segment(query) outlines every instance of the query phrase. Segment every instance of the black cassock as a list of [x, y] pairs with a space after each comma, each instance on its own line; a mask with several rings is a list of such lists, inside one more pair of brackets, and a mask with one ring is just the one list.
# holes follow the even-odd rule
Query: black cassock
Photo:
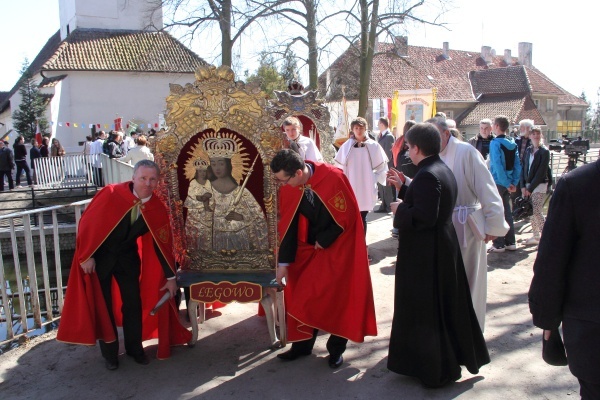
[[396, 268], [394, 314], [389, 348], [388, 367], [393, 372], [418, 378], [427, 386], [436, 387], [455, 381], [461, 377], [461, 365], [465, 365], [471, 373], [478, 373], [480, 367], [490, 361], [486, 345], [474, 311], [457, 237], [451, 219], [457, 196], [457, 184], [451, 171], [436, 154], [419, 162], [419, 169], [410, 185], [402, 187], [399, 196], [403, 201], [398, 208], [394, 220], [394, 227], [399, 229], [399, 244]]

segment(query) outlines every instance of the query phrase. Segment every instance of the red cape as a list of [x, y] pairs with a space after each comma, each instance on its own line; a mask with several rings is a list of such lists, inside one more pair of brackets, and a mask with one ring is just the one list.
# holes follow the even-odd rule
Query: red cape
[[[363, 227], [357, 202], [349, 182], [341, 170], [326, 164], [307, 162], [314, 166], [314, 173], [306, 184], [321, 200], [343, 232], [327, 249], [315, 251], [314, 246], [301, 241], [303, 237], [300, 233], [296, 260], [288, 267], [288, 280], [285, 290], [287, 316], [288, 338], [291, 342], [309, 339], [313, 333], [313, 327], [358, 342], [363, 342], [365, 336], [377, 336], [377, 331], [372, 288]], [[280, 219], [278, 225], [280, 240], [284, 237], [298, 208], [305, 188], [286, 185], [280, 189]]]
[[[72, 264], [57, 339], [63, 342], [95, 346], [96, 340], [111, 342], [116, 340], [96, 273], [84, 274], [80, 265], [91, 257], [115, 227], [139, 200], [133, 194], [130, 188], [131, 182], [107, 186], [94, 197], [82, 216], [78, 228], [75, 253]], [[140, 290], [142, 297], [142, 340], [158, 338], [157, 358], [164, 359], [170, 357], [170, 346], [185, 344], [191, 340], [191, 333], [180, 324], [174, 300], [170, 300], [152, 317], [149, 313], [164, 293], [158, 291], [166, 282], [165, 275], [152, 242], [156, 242], [163, 256], [175, 273], [175, 265], [169, 219], [165, 205], [154, 195], [150, 200], [140, 207], [141, 214], [148, 225], [150, 232], [138, 239], [141, 259]], [[122, 319], [120, 294], [116, 282], [113, 281], [113, 310], [118, 326]]]

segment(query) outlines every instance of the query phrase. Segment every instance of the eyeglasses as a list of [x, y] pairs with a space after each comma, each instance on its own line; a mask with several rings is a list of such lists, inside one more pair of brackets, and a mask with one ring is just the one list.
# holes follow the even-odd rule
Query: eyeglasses
[[288, 175], [287, 179], [283, 180], [280, 179], [275, 176], [273, 176], [273, 179], [276, 183], [277, 184], [282, 186], [287, 184], [289, 181], [293, 176], [293, 175], [289, 176]]

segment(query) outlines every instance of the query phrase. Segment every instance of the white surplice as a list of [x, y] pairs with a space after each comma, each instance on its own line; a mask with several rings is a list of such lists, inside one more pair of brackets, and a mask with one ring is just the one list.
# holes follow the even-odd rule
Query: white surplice
[[377, 182], [385, 186], [386, 180], [386, 174], [388, 170], [388, 160], [382, 147], [375, 141], [369, 138], [364, 142], [362, 147], [354, 147], [357, 141], [351, 138], [342, 145], [336, 155], [334, 161], [334, 165], [342, 169], [349, 180], [359, 205], [360, 211], [372, 211], [377, 201]]
[[297, 146], [298, 144], [300, 154], [303, 159], [316, 162], [324, 162], [322, 155], [314, 141], [308, 137], [301, 135], [296, 139]]
[[[509, 228], [505, 220], [503, 204], [493, 179], [480, 153], [472, 146], [451, 136], [445, 150], [440, 153], [440, 157], [453, 172], [457, 182], [458, 194], [456, 205], [453, 215], [453, 222], [458, 238], [469, 284], [475, 312], [482, 330], [484, 330], [487, 292], [487, 262], [486, 245], [484, 241], [478, 238], [471, 227], [470, 223], [477, 225], [477, 221], [483, 222], [483, 226], [479, 226], [479, 230], [488, 235], [497, 236], [504, 236]], [[469, 221], [469, 214], [474, 214]]]

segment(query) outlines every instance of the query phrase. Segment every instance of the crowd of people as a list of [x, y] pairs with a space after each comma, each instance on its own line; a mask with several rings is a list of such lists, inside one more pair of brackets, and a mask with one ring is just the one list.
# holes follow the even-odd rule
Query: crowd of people
[[[439, 115], [423, 123], [407, 121], [400, 136], [385, 117], [379, 120], [379, 136], [370, 134], [366, 120], [359, 117], [351, 122], [351, 136], [337, 150], [333, 166], [322, 162], [322, 155], [313, 140], [302, 134], [302, 125], [296, 117], [287, 117], [282, 126], [290, 144], [272, 159], [270, 167], [279, 189], [279, 248], [276, 273], [277, 282], [285, 288], [288, 334], [292, 347], [276, 357], [288, 362], [311, 354], [319, 330], [331, 333], [327, 343], [329, 368], [341, 367], [348, 341], [363, 342], [365, 337], [378, 335], [366, 242], [368, 211], [393, 214], [392, 236], [398, 239], [394, 309], [387, 367], [393, 372], [417, 378], [427, 387], [441, 387], [460, 379], [463, 365], [473, 374], [490, 361], [484, 337], [487, 290], [487, 253], [500, 253], [517, 249], [511, 208], [515, 193], [532, 200], [534, 213], [531, 219], [534, 234], [524, 245], [540, 245], [540, 260], [536, 261], [535, 278], [529, 295], [535, 324], [545, 330], [545, 341], [564, 321], [566, 350], [574, 352], [576, 365], [572, 369], [587, 392], [598, 394], [597, 376], [584, 368], [587, 362], [599, 360], [598, 352], [585, 353], [577, 343], [579, 336], [591, 341], [597, 331], [597, 290], [586, 289], [565, 298], [548, 290], [566, 283], [561, 277], [587, 265], [589, 255], [578, 257], [578, 216], [574, 216], [567, 227], [544, 229], [543, 205], [552, 181], [548, 149], [544, 146], [542, 130], [530, 120], [521, 121], [518, 142], [508, 134], [509, 120], [504, 116], [481, 120], [479, 135], [465, 142], [453, 121]], [[92, 219], [82, 219], [73, 267], [58, 340], [90, 344], [99, 339], [107, 369], [117, 369], [115, 317], [112, 313], [111, 277], [128, 290], [128, 301], [123, 297], [123, 316], [131, 319], [124, 329], [126, 353], [141, 365], [149, 363], [140, 342], [149, 336], [137, 310], [148, 295], [137, 276], [148, 268], [138, 252], [135, 237], [145, 237], [143, 251], [152, 251], [160, 268], [152, 267], [153, 289], [174, 291], [174, 270], [167, 247], [157, 242], [159, 224], [151, 220], [165, 220], [166, 208], [158, 203], [153, 217], [130, 206], [158, 200], [153, 194], [159, 171], [145, 145], [145, 136], [137, 137], [138, 148], [123, 150], [123, 134], [114, 131], [109, 139], [102, 131], [89, 142], [89, 155], [101, 152], [135, 164], [133, 182], [108, 186], [90, 205], [96, 216], [116, 207], [102, 193], [114, 192], [114, 199], [124, 202], [107, 228], [116, 228], [105, 235], [86, 228]], [[129, 252], [136, 267], [133, 277], [101, 251], [114, 241], [128, 244], [110, 248]], [[77, 319], [88, 298], [83, 287], [96, 287], [95, 295], [103, 299], [91, 322]], [[168, 356], [168, 346], [185, 342], [187, 336], [173, 319], [158, 351]], [[564, 181], [559, 186], [560, 200], [551, 203], [549, 218], [558, 218], [556, 207], [565, 207], [574, 212]], [[550, 238], [564, 233], [570, 235], [558, 260], [550, 259]], [[572, 177], [586, 181], [584, 191], [599, 172], [598, 161], [590, 172]], [[587, 298], [596, 301], [587, 313], [578, 314], [576, 305]], [[598, 231], [597, 217], [592, 222], [582, 221], [583, 229]], [[572, 285], [590, 286], [582, 277], [576, 277]], [[80, 339], [78, 330], [83, 323], [87, 340]], [[147, 226], [136, 225], [140, 211]], [[596, 274], [584, 270], [590, 280], [597, 282]], [[571, 311], [563, 322], [561, 306]], [[550, 273], [542, 263], [554, 265]], [[343, 293], [331, 288], [344, 287]]]
[[[24, 176], [29, 188], [38, 182], [35, 169], [35, 160], [39, 158], [56, 157], [65, 157], [66, 151], [57, 138], [42, 137], [41, 142], [35, 138], [31, 139], [29, 151], [29, 163], [27, 159], [28, 153], [24, 138], [21, 134], [15, 140], [11, 149], [8, 141], [0, 141], [0, 191], [4, 191], [5, 184], [11, 191], [15, 188], [23, 188], [21, 182]], [[115, 158], [132, 165], [143, 159], [154, 160], [154, 156], [147, 145], [148, 136], [139, 131], [134, 132], [130, 135], [125, 135], [119, 131], [111, 131], [107, 135], [103, 130], [87, 136], [83, 146], [82, 155], [92, 156], [90, 161], [93, 172], [93, 182], [99, 186], [104, 186], [101, 169], [102, 163], [100, 157], [93, 157], [94, 154], [106, 154], [111, 158]], [[153, 131], [147, 134], [152, 135]]]

